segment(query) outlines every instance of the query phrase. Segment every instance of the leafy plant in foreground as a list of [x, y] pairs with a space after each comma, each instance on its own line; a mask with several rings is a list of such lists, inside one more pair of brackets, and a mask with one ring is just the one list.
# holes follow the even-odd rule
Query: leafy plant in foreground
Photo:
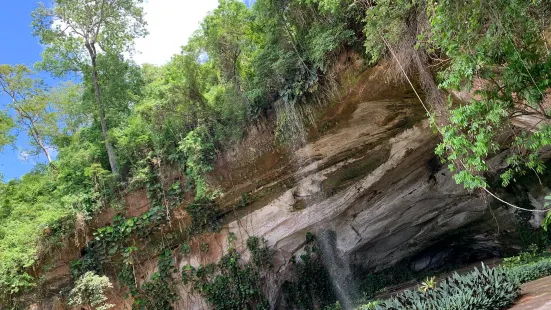
[[463, 275], [455, 274], [440, 282], [438, 286], [424, 292], [407, 290], [397, 296], [385, 301], [380, 302], [375, 309], [384, 310], [432, 310], [473, 309], [488, 310], [503, 309], [511, 304], [518, 295], [520, 289], [519, 284], [503, 267], [489, 268], [482, 264], [481, 270], [477, 269], [467, 274]]
[[68, 299], [68, 304], [72, 306], [78, 306], [85, 307], [86, 309], [105, 310], [115, 307], [114, 305], [106, 303], [107, 299], [105, 295], [105, 290], [112, 288], [112, 284], [106, 276], [99, 276], [91, 272], [87, 272], [76, 281], [74, 288], [70, 291]]

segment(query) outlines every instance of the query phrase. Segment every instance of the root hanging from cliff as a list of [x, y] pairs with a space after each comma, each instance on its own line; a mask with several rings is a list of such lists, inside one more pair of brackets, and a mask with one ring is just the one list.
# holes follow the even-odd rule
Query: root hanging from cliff
[[75, 246], [80, 247], [81, 245], [81, 241], [79, 240], [83, 240], [83, 244], [85, 244], [87, 239], [87, 232], [88, 228], [84, 214], [82, 212], [78, 212], [76, 215], [75, 220], [75, 230], [74, 228], [75, 239], [74, 237]]

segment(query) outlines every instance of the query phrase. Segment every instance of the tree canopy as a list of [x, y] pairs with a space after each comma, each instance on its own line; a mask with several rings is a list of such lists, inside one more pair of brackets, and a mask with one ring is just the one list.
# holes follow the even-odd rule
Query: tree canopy
[[[108, 253], [108, 258], [83, 260], [75, 268], [75, 280], [91, 271], [101, 275], [104, 259], [124, 257], [121, 272], [130, 266], [139, 245], [125, 243], [125, 238], [139, 227], [148, 232], [148, 225], [166, 221], [185, 191], [194, 201], [188, 208], [193, 228], [202, 228], [219, 215], [213, 202], [221, 193], [210, 186], [206, 176], [213, 168], [216, 156], [243, 138], [249, 125], [277, 110], [276, 133], [279, 142], [294, 138], [297, 126], [311, 126], [306, 118], [301, 125], [288, 116], [307, 105], [327, 99], [333, 88], [331, 70], [341, 52], [352, 51], [362, 56], [367, 64], [374, 65], [387, 56], [405, 69], [397, 75], [408, 74], [426, 95], [431, 122], [443, 140], [435, 150], [454, 172], [454, 179], [469, 189], [489, 186], [490, 173], [499, 174], [504, 187], [525, 173], [542, 173], [546, 166], [540, 155], [551, 144], [550, 101], [551, 66], [549, 33], [551, 5], [544, 0], [439, 0], [283, 0], [257, 0], [250, 9], [238, 0], [221, 0], [217, 8], [208, 14], [192, 37], [165, 66], [139, 65], [131, 60], [134, 39], [147, 35], [141, 0], [56, 0], [52, 8], [41, 4], [33, 13], [33, 32], [45, 46], [42, 60], [33, 69], [20, 65], [0, 65], [0, 88], [12, 101], [0, 104], [0, 148], [13, 142], [17, 129], [31, 137], [34, 154], [42, 151], [51, 163], [39, 166], [16, 181], [0, 182], [0, 307], [16, 306], [22, 293], [32, 290], [41, 281], [32, 267], [62, 243], [67, 235], [76, 235], [104, 207], [121, 206], [125, 193], [144, 187], [153, 206], [142, 218], [114, 218], [113, 225], [98, 229], [95, 239], [86, 245], [88, 253]], [[77, 72], [80, 80], [49, 87], [36, 77], [35, 70], [42, 70], [64, 79], [71, 72]], [[168, 181], [161, 174], [168, 169], [183, 175], [177, 182]], [[504, 153], [505, 165], [491, 166], [490, 157]], [[106, 249], [104, 239], [115, 240], [117, 245]]]

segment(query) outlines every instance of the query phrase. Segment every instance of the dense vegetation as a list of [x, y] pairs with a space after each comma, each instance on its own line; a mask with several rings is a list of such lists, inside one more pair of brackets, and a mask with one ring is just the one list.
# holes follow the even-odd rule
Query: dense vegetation
[[505, 309], [511, 305], [520, 292], [520, 284], [546, 276], [551, 275], [551, 260], [548, 253], [526, 252], [518, 256], [505, 259], [503, 266], [492, 268], [482, 265], [480, 270], [476, 268], [469, 273], [461, 275], [455, 273], [437, 283], [433, 278], [422, 283], [417, 290], [407, 290], [387, 300], [381, 301], [375, 301], [362, 305], [359, 309], [366, 310], [375, 309], [380, 310], [391, 309], [395, 310], [408, 309]]
[[[13, 143], [16, 130], [28, 134], [32, 149], [26, 153], [48, 159], [20, 179], [0, 183], [0, 305], [13, 306], [21, 294], [41, 282], [35, 264], [73, 235], [85, 234], [90, 220], [106, 206], [122, 208], [126, 192], [145, 187], [153, 207], [140, 218], [116, 217], [111, 225], [97, 230], [83, 260], [74, 263], [75, 276], [86, 275], [87, 271], [104, 272], [102, 264], [116, 257], [124, 262], [118, 271], [130, 278], [128, 270], [143, 244], [136, 244], [136, 238], [154, 238], [181, 202], [183, 192], [192, 194], [194, 201], [187, 206], [194, 227], [187, 234], [211, 228], [219, 215], [214, 201], [220, 192], [207, 183], [206, 174], [212, 170], [215, 156], [245, 136], [248, 125], [277, 110], [277, 137], [281, 143], [296, 138], [309, 119], [296, 123], [296, 116], [307, 103], [323, 101], [330, 95], [334, 81], [330, 68], [342, 50], [356, 50], [373, 66], [385, 55], [398, 62], [395, 77], [402, 80], [405, 74], [422, 87], [432, 124], [442, 135], [443, 140], [436, 150], [455, 172], [455, 179], [469, 188], [488, 187], [487, 173], [501, 174], [503, 186], [513, 182], [519, 174], [543, 172], [544, 166], [538, 154], [551, 143], [549, 104], [546, 95], [551, 82], [548, 31], [551, 7], [547, 1], [501, 0], [485, 1], [433, 0], [284, 0], [258, 0], [250, 9], [237, 0], [220, 0], [219, 7], [210, 13], [179, 54], [164, 66], [136, 65], [130, 58], [134, 40], [147, 34], [140, 0], [55, 0], [55, 7], [39, 6], [33, 14], [33, 32], [46, 47], [42, 61], [32, 69], [22, 66], [0, 65], [0, 90], [12, 99], [0, 112], [0, 147]], [[66, 80], [82, 79], [52, 88], [36, 77], [34, 70], [43, 70]], [[491, 167], [487, 157], [508, 148], [506, 168]], [[229, 257], [230, 277], [256, 278], [256, 270], [238, 270], [230, 263], [240, 257]], [[457, 103], [443, 91], [466, 90], [475, 93], [474, 98]], [[181, 177], [167, 181], [162, 172], [177, 168]], [[167, 287], [159, 276], [147, 283], [153, 289]], [[262, 296], [252, 291], [254, 304], [264, 304]], [[167, 305], [172, 301], [173, 291], [163, 291]], [[535, 120], [528, 126], [517, 125], [528, 116]], [[219, 285], [216, 279], [202, 289]], [[221, 297], [208, 295], [212, 301]]]
[[415, 291], [407, 290], [395, 297], [383, 302], [377, 305], [376, 309], [472, 309], [504, 309], [511, 304], [518, 295], [520, 288], [518, 283], [502, 268], [489, 268], [483, 265], [480, 270], [476, 269], [470, 273], [462, 276], [456, 273], [442, 281], [436, 287]]
[[[31, 268], [39, 258], [46, 257], [72, 233], [86, 233], [87, 222], [106, 205], [123, 207], [124, 193], [144, 186], [154, 207], [146, 214], [136, 219], [116, 218], [111, 226], [97, 230], [95, 241], [86, 247], [95, 256], [75, 264], [81, 275], [87, 270], [102, 271], [101, 264], [117, 253], [136, 253], [128, 239], [135, 234], [141, 237], [170, 218], [170, 209], [177, 206], [181, 191], [192, 192], [197, 202], [187, 207], [197, 226], [203, 228], [216, 218], [216, 207], [209, 202], [216, 198], [218, 191], [207, 184], [205, 174], [211, 171], [215, 155], [243, 137], [249, 123], [263, 116], [276, 105], [286, 106], [299, 104], [306, 98], [321, 97], [322, 78], [340, 49], [349, 47], [357, 41], [358, 22], [348, 3], [325, 1], [258, 1], [251, 10], [239, 1], [221, 1], [217, 9], [209, 14], [181, 52], [164, 66], [138, 65], [125, 56], [132, 52], [133, 39], [146, 34], [140, 1], [125, 0], [107, 1], [103, 4], [82, 0], [59, 0], [54, 7], [39, 6], [33, 14], [33, 31], [46, 47], [42, 61], [35, 66], [61, 78], [71, 78], [75, 72], [83, 81], [50, 88], [31, 69], [23, 66], [2, 66], [0, 73], [1, 89], [14, 99], [1, 114], [2, 145], [11, 144], [16, 127], [27, 130], [34, 149], [28, 150], [31, 155], [47, 154], [49, 164], [38, 164], [33, 171], [19, 179], [0, 184], [0, 258], [0, 301], [8, 304], [22, 292], [37, 284]], [[182, 177], [165, 185], [160, 172], [168, 168], [181, 170]], [[284, 116], [278, 120], [282, 127], [290, 126]], [[58, 153], [54, 159], [48, 152]]]

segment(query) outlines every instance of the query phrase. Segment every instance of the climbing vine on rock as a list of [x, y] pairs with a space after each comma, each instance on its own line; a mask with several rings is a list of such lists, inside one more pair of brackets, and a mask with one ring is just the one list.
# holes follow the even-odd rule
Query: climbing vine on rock
[[210, 200], [202, 199], [188, 205], [186, 209], [191, 218], [191, 224], [190, 231], [197, 233], [197, 232], [210, 231], [214, 231], [218, 228], [217, 222], [220, 212], [216, 204]]
[[159, 232], [170, 220], [171, 211], [180, 205], [182, 193], [179, 182], [175, 182], [169, 187], [165, 189], [162, 184], [158, 170], [152, 162], [145, 177], [145, 186], [148, 198], [151, 204], [151, 208], [139, 216], [127, 218], [119, 214], [114, 217], [111, 225], [98, 228], [93, 234], [94, 239], [86, 245], [85, 254], [79, 259], [71, 263], [74, 278], [88, 271], [103, 272], [103, 265], [110, 261], [115, 261], [121, 258], [125, 264], [129, 264], [132, 259], [132, 253], [136, 251], [139, 245], [144, 246], [144, 242], [136, 242], [136, 240], [149, 240], [155, 232]]
[[[190, 285], [193, 289], [201, 294], [214, 309], [226, 310], [239, 309], [269, 309], [269, 303], [262, 290], [263, 285], [262, 280], [263, 273], [271, 267], [271, 257], [270, 252], [265, 243], [265, 241], [256, 237], [252, 237], [248, 239], [249, 250], [253, 258], [251, 262], [245, 263], [236, 249], [230, 246], [229, 251], [217, 264], [211, 264], [195, 268], [189, 265], [185, 266], [182, 270], [182, 280], [185, 285]], [[232, 243], [231, 234], [228, 242]]]
[[315, 237], [312, 233], [307, 233], [307, 243], [305, 247], [305, 253], [301, 255], [297, 260], [295, 256], [290, 260], [293, 265], [293, 279], [283, 283], [282, 289], [283, 289], [285, 309], [320, 309], [334, 305], [337, 299], [332, 286], [329, 273], [323, 264], [321, 257], [321, 253]]
[[172, 275], [178, 271], [174, 265], [174, 258], [171, 250], [164, 250], [159, 257], [158, 266], [158, 270], [151, 276], [149, 280], [142, 284], [137, 290], [137, 294], [133, 294], [134, 302], [132, 309], [139, 310], [147, 310], [151, 309], [164, 310], [173, 310], [173, 303], [179, 299], [175, 288], [175, 284]]

